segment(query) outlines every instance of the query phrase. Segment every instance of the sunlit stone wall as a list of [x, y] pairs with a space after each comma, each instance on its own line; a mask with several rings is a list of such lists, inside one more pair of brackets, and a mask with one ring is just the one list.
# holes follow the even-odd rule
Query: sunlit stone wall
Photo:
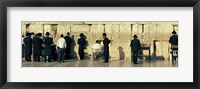
[[[92, 54], [92, 50], [91, 46], [95, 43], [95, 40], [102, 40], [102, 33], [106, 31], [108, 38], [112, 41], [110, 45], [110, 56], [113, 58], [119, 59], [120, 53], [124, 51], [125, 57], [125, 58], [129, 58], [131, 57], [130, 42], [134, 34], [137, 34], [139, 39], [140, 39], [141, 43], [150, 44], [151, 44], [151, 55], [156, 54], [156, 56], [161, 56], [165, 58], [169, 58], [169, 46], [170, 48], [168, 41], [172, 31], [175, 30], [178, 34], [178, 22], [22, 22], [22, 34], [24, 34], [27, 32], [32, 32], [36, 33], [41, 32], [44, 36], [46, 32], [50, 32], [52, 37], [54, 38], [54, 43], [56, 43], [60, 36], [62, 34], [66, 35], [67, 32], [71, 32], [71, 35], [74, 35], [74, 39], [77, 45], [77, 40], [79, 37], [79, 33], [84, 33], [87, 37], [88, 44], [87, 49], [88, 54]], [[75, 50], [78, 54], [78, 45], [75, 46]], [[144, 51], [144, 54], [148, 55], [148, 51]], [[122, 51], [118, 49], [120, 48], [118, 47], [122, 47]], [[156, 45], [156, 49], [154, 48], [154, 44]]]

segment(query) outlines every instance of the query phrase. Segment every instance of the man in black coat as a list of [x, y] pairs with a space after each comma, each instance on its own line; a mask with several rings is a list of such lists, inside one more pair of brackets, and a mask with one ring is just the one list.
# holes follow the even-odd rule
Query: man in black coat
[[27, 61], [31, 61], [32, 49], [32, 44], [33, 42], [30, 36], [32, 35], [30, 33], [26, 33], [26, 37], [23, 39], [24, 43], [25, 55], [25, 60]]
[[[173, 54], [174, 49], [175, 50], [178, 50], [178, 47], [174, 48], [176, 47], [172, 47], [173, 46], [178, 46], [178, 36], [174, 30], [172, 33], [172, 35], [169, 40], [169, 42], [171, 45], [172, 55], [172, 63], [175, 59], [176, 61], [176, 58]], [[178, 54], [178, 53], [177, 52], [177, 54]]]
[[172, 33], [172, 35], [169, 40], [169, 43], [172, 45], [178, 45], [178, 36], [174, 30]]
[[108, 39], [106, 33], [103, 33], [103, 40], [104, 38], [103, 42], [104, 46], [103, 44], [103, 56], [105, 61], [104, 62], [104, 63], [108, 63], [109, 59], [109, 45], [111, 41]]
[[68, 31], [67, 34], [64, 38], [66, 42], [67, 47], [66, 48], [65, 55], [65, 59], [71, 59], [69, 58], [70, 50], [71, 46], [70, 45], [72, 41], [71, 36], [70, 38], [70, 33]]
[[140, 41], [141, 40], [137, 39], [137, 35], [134, 35], [133, 38], [135, 39], [131, 40], [130, 48], [131, 46], [131, 51], [133, 58], [132, 56], [132, 61], [135, 65], [136, 63], [137, 65], [138, 53], [139, 52], [141, 47]]
[[40, 62], [40, 58], [42, 49], [42, 45], [43, 41], [40, 37], [43, 35], [40, 33], [38, 33], [36, 37], [33, 38], [33, 44], [34, 48], [33, 46], [34, 53], [34, 57], [35, 55], [34, 60], [36, 62]]
[[79, 36], [81, 37], [79, 38], [77, 44], [78, 42], [79, 46], [78, 53], [81, 60], [85, 59], [84, 58], [84, 52], [86, 41], [84, 37], [84, 34], [82, 32]]
[[46, 36], [44, 40], [45, 48], [45, 63], [46, 61], [46, 57], [48, 57], [48, 62], [51, 62], [52, 49], [51, 45], [52, 47], [53, 42], [53, 38], [49, 37], [50, 33], [48, 32], [46, 32]]

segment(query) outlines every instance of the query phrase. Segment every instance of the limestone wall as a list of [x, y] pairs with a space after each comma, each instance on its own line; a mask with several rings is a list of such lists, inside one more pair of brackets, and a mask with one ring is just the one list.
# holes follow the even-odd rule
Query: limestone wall
[[[74, 35], [76, 43], [80, 33], [84, 33], [87, 37], [88, 45], [87, 50], [90, 55], [92, 52], [91, 46], [95, 43], [95, 40], [102, 40], [102, 33], [105, 32], [107, 33], [108, 37], [112, 41], [110, 45], [110, 56], [113, 58], [119, 58], [121, 52], [124, 52], [125, 56], [125, 58], [130, 58], [130, 42], [134, 34], [137, 34], [139, 39], [140, 39], [141, 43], [151, 44], [151, 54], [155, 53], [154, 52], [153, 44], [157, 45], [156, 46], [156, 55], [158, 56], [162, 56], [166, 58], [169, 56], [169, 45], [168, 41], [174, 28], [178, 34], [178, 27], [173, 27], [174, 24], [178, 24], [178, 22], [22, 22], [22, 34], [25, 34], [26, 31], [31, 32], [37, 33], [40, 32], [44, 34], [47, 32], [50, 32], [52, 37], [54, 38], [54, 42], [56, 43], [58, 38], [59, 38], [60, 34], [62, 34], [66, 35], [67, 32], [71, 32], [71, 35]], [[77, 53], [78, 49], [78, 45], [75, 46], [75, 50]], [[122, 50], [119, 50], [119, 47], [122, 47]], [[148, 54], [148, 51], [143, 53]], [[93, 24], [90, 27], [89, 24]], [[154, 40], [158, 40], [155, 43]], [[131, 23], [132, 25], [133, 23], [132, 28], [131, 27]]]

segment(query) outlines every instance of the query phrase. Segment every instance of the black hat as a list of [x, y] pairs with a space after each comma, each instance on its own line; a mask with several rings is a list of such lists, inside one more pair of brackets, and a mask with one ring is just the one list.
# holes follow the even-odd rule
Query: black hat
[[29, 34], [33, 35], [36, 33], [32, 32]]
[[37, 36], [42, 36], [42, 33], [37, 33]]
[[137, 35], [134, 35], [133, 38], [137, 38]]
[[85, 35], [82, 33], [81, 32], [79, 36], [82, 37]]
[[26, 34], [26, 36], [30, 36], [31, 35], [28, 31]]
[[103, 34], [102, 36], [106, 36], [108, 34], [104, 33]]
[[176, 34], [176, 31], [173, 31], [172, 34]]
[[46, 35], [49, 36], [51, 34], [48, 32], [46, 32]]

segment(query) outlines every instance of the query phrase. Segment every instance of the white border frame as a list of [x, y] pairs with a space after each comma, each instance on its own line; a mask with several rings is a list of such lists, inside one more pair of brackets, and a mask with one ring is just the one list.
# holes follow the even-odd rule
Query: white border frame
[[[193, 82], [193, 20], [193, 7], [131, 7], [71, 7], [13, 7], [15, 8], [9, 7], [7, 9], [7, 25], [8, 30], [7, 35], [8, 40], [7, 42], [8, 46], [7, 58], [8, 56], [7, 67], [8, 74], [7, 81], [10, 82]], [[133, 67], [127, 68], [91, 68], [60, 68], [56, 67], [46, 68], [39, 67], [35, 68], [21, 68], [21, 52], [16, 52], [16, 50], [21, 50], [21, 21], [179, 21], [179, 63], [178, 68], [151, 68], [137, 68]], [[106, 76], [106, 78], [103, 77]]]

